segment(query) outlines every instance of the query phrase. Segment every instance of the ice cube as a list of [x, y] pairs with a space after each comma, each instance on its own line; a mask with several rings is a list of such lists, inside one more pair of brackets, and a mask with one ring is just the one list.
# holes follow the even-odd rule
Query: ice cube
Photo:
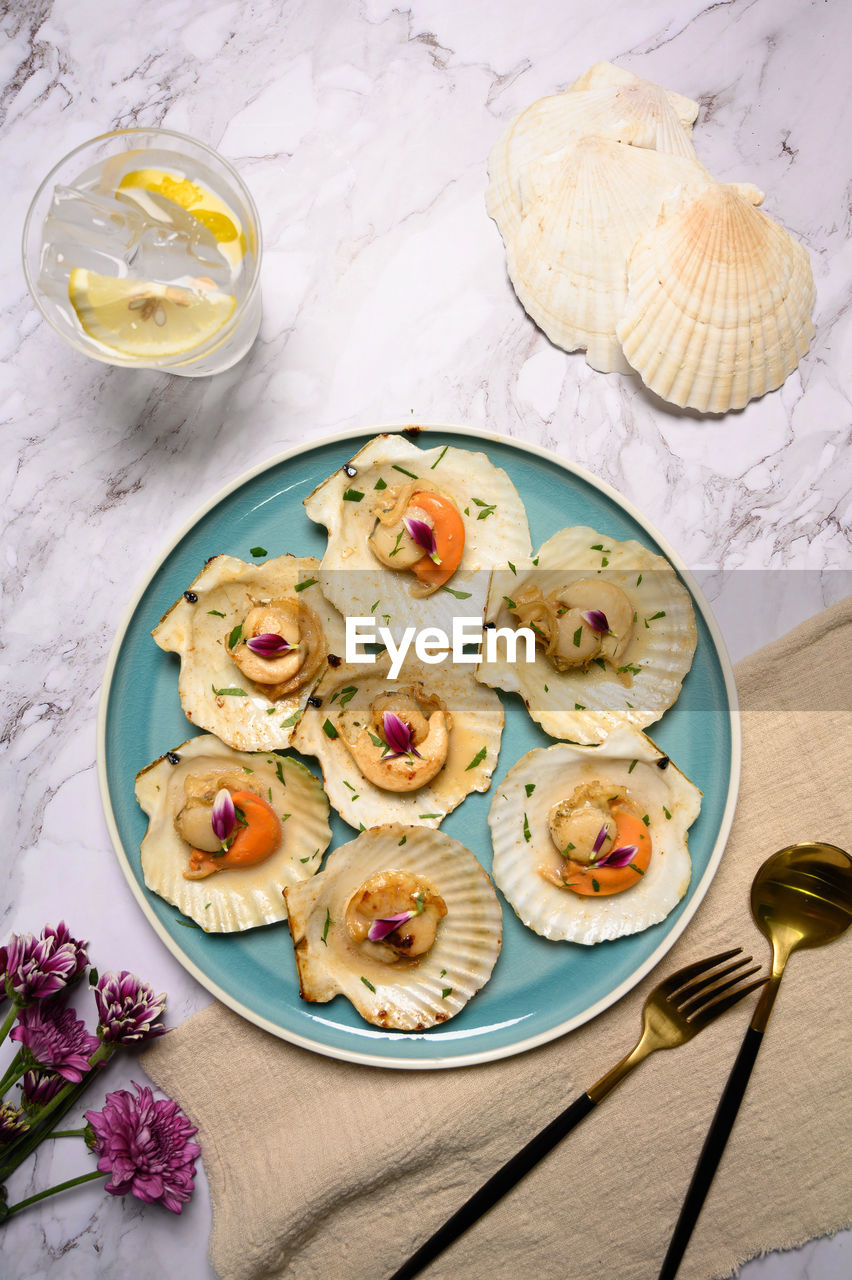
[[159, 193], [139, 188], [117, 192], [117, 199], [142, 210], [145, 226], [138, 240], [133, 259], [133, 270], [136, 275], [166, 282], [175, 282], [203, 275], [214, 280], [218, 287], [230, 289], [232, 274], [230, 265], [219, 249], [214, 235], [202, 222], [178, 204]]
[[48, 295], [67, 294], [68, 277], [75, 267], [81, 267], [107, 275], [125, 276], [138, 239], [144, 229], [145, 223], [141, 211], [105, 195], [66, 186], [56, 186], [43, 228], [39, 285]]

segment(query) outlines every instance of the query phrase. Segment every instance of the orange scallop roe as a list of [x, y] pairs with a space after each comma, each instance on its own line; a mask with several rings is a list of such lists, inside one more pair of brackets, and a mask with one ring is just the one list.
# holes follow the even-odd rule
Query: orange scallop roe
[[564, 885], [581, 896], [606, 896], [618, 893], [630, 888], [641, 880], [649, 865], [652, 851], [652, 844], [647, 826], [641, 819], [627, 809], [616, 808], [611, 813], [617, 825], [612, 848], [634, 845], [637, 851], [628, 864], [622, 867], [608, 866], [589, 866], [566, 859], [562, 874]]
[[453, 502], [441, 495], [429, 492], [416, 492], [411, 502], [431, 517], [435, 542], [435, 553], [441, 562], [437, 565], [428, 554], [412, 566], [412, 571], [421, 582], [429, 586], [440, 586], [449, 580], [460, 564], [465, 544], [465, 528], [460, 514]]
[[256, 866], [269, 858], [280, 846], [282, 835], [281, 823], [274, 809], [264, 800], [252, 792], [236, 791], [231, 793], [234, 806], [242, 812], [246, 826], [238, 825], [232, 842], [226, 853], [219, 856], [195, 849], [191, 852], [189, 873], [184, 873], [186, 878], [199, 879], [224, 869]]

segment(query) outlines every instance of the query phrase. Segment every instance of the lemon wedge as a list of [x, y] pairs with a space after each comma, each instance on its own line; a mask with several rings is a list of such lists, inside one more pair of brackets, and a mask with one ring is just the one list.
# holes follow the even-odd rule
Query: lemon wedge
[[149, 194], [164, 198], [177, 205], [208, 229], [222, 252], [234, 268], [238, 267], [247, 250], [246, 236], [236, 215], [224, 202], [207, 188], [186, 178], [157, 169], [146, 168], [129, 172], [121, 180], [117, 189], [135, 200], [140, 195]]
[[236, 305], [236, 298], [215, 289], [210, 282], [200, 279], [186, 285], [170, 285], [129, 278], [110, 277], [76, 267], [69, 277], [69, 299], [83, 330], [98, 343], [131, 359], [160, 358], [187, 353], [207, 342], [227, 323]]

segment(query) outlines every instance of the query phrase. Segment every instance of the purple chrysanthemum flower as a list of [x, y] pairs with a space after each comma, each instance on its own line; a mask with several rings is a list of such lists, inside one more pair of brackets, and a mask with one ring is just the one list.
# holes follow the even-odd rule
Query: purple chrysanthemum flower
[[37, 1110], [44, 1106], [53, 1099], [66, 1083], [62, 1076], [53, 1072], [44, 1072], [36, 1070], [29, 1070], [24, 1073], [21, 1083], [22, 1087], [21, 1103], [25, 1111], [29, 1112]]
[[98, 1170], [112, 1174], [106, 1185], [107, 1192], [114, 1195], [132, 1194], [146, 1203], [160, 1202], [166, 1209], [179, 1214], [194, 1190], [195, 1160], [200, 1154], [200, 1147], [189, 1139], [197, 1132], [173, 1100], [154, 1100], [150, 1089], [141, 1087], [134, 1082], [137, 1098], [125, 1089], [108, 1094], [102, 1112], [86, 1111], [85, 1116], [92, 1131], [86, 1140], [98, 1156]]
[[99, 1018], [99, 1036], [104, 1042], [131, 1043], [156, 1037], [164, 1033], [165, 1028], [158, 1020], [163, 1012], [166, 1002], [166, 994], [155, 995], [152, 988], [127, 971], [123, 971], [118, 975], [107, 973], [101, 977], [95, 989], [95, 996]]
[[0, 1103], [0, 1145], [12, 1142], [29, 1128], [27, 1117], [21, 1109], [10, 1103]]
[[39, 940], [32, 935], [13, 935], [6, 947], [0, 948], [0, 969], [5, 975], [6, 994], [20, 1005], [54, 995], [79, 977], [88, 963], [86, 942], [73, 939], [63, 921], [55, 928], [46, 925]]
[[38, 1065], [56, 1073], [69, 1082], [80, 1082], [89, 1065], [89, 1059], [99, 1046], [99, 1040], [88, 1032], [84, 1022], [77, 1019], [74, 1009], [57, 1009], [53, 1003], [47, 1005], [36, 1003], [20, 1010], [17, 1024], [11, 1033], [11, 1038], [21, 1043]]

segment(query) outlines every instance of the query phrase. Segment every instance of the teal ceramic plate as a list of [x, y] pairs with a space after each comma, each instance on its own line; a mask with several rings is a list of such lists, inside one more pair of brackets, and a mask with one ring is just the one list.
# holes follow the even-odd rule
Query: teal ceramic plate
[[[325, 1005], [302, 1002], [286, 923], [232, 935], [209, 935], [185, 922], [176, 909], [145, 889], [138, 850], [147, 823], [133, 796], [136, 772], [195, 733], [181, 711], [177, 694], [178, 658], [158, 650], [149, 633], [210, 557], [222, 551], [252, 562], [251, 549], [261, 545], [271, 554], [323, 555], [326, 531], [306, 518], [301, 500], [380, 430], [342, 435], [282, 455], [236, 481], [205, 506], [158, 558], [128, 612], [112, 650], [101, 698], [98, 756], [102, 798], [115, 849], [134, 894], [155, 931], [189, 972], [230, 1008], [273, 1034], [322, 1054], [372, 1065], [402, 1068], [452, 1067], [487, 1061], [520, 1052], [570, 1031], [615, 1002], [655, 966], [687, 925], [712, 879], [728, 835], [738, 783], [740, 754], [734, 685], [729, 661], [713, 618], [677, 557], [634, 508], [594, 477], [544, 451], [482, 432], [434, 426], [419, 440], [427, 446], [448, 444], [482, 450], [510, 475], [527, 507], [534, 548], [565, 525], [588, 525], [615, 539], [634, 538], [673, 561], [695, 598], [698, 632], [697, 654], [678, 701], [648, 732], [703, 792], [702, 812], [689, 837], [694, 872], [688, 894], [665, 921], [637, 935], [590, 947], [547, 941], [524, 928], [503, 899], [503, 950], [489, 984], [452, 1021], [423, 1033], [388, 1033], [365, 1024], [342, 996]], [[530, 719], [519, 697], [503, 694], [506, 723], [493, 789], [522, 753], [553, 742]], [[489, 871], [491, 851], [486, 817], [492, 793], [470, 795], [441, 828], [470, 847]], [[353, 837], [352, 830], [333, 813], [333, 848]]]

